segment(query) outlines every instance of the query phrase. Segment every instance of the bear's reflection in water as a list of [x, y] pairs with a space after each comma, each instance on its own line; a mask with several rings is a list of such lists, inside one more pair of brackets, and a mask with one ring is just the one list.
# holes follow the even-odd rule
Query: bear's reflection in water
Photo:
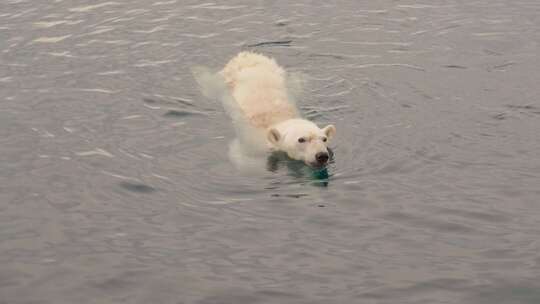
[[[302, 161], [291, 159], [285, 152], [277, 151], [269, 154], [265, 153], [251, 153], [242, 148], [242, 146], [237, 139], [231, 142], [229, 149], [229, 156], [230, 160], [236, 168], [244, 173], [250, 173], [259, 175], [269, 171], [275, 173], [284, 172], [288, 175], [302, 182], [308, 182], [316, 186], [321, 186], [326, 187], [331, 176], [328, 171], [328, 167], [316, 168], [307, 165]], [[334, 160], [333, 155], [333, 151], [329, 149], [330, 158], [329, 165], [333, 164]]]
[[[329, 173], [327, 167], [316, 168], [308, 166], [304, 162], [292, 159], [288, 157], [286, 153], [282, 152], [272, 152], [267, 158], [266, 167], [268, 171], [275, 172], [279, 170], [286, 169], [289, 176], [301, 179], [308, 179], [314, 181], [316, 181], [315, 185], [324, 186], [328, 186]], [[330, 154], [333, 155], [330, 149], [329, 150]]]

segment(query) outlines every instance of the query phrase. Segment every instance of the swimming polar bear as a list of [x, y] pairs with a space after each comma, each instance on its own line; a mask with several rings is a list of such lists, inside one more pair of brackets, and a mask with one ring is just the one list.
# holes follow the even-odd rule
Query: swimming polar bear
[[298, 111], [291, 101], [286, 82], [286, 73], [274, 60], [263, 55], [251, 52], [241, 52], [228, 62], [220, 73], [224, 80], [244, 120], [253, 128], [264, 131], [266, 135], [267, 145], [270, 150], [285, 152], [290, 158], [303, 161], [310, 166], [317, 167], [325, 166], [329, 160], [328, 144], [336, 132], [335, 126], [329, 125], [321, 129], [313, 122], [300, 118]]
[[[247, 161], [244, 156], [254, 151], [258, 152], [279, 151], [285, 152], [290, 158], [302, 161], [313, 167], [324, 167], [330, 159], [328, 144], [336, 132], [335, 126], [329, 125], [321, 129], [315, 123], [301, 118], [295, 105], [289, 89], [287, 75], [282, 67], [277, 64], [274, 59], [252, 52], [241, 52], [231, 59], [217, 75], [206, 72], [201, 69], [194, 69], [194, 74], [206, 97], [220, 98], [226, 110], [233, 120], [238, 138], [231, 145], [230, 158], [237, 164]], [[238, 159], [237, 154], [245, 155]], [[220, 82], [223, 87], [216, 87]], [[219, 82], [214, 78], [219, 77]]]

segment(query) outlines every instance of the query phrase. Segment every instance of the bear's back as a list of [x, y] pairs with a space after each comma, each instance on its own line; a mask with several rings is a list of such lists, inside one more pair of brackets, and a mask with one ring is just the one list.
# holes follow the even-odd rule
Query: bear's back
[[272, 125], [297, 116], [297, 110], [288, 100], [285, 76], [284, 70], [272, 59], [259, 54], [248, 52], [242, 52], [230, 61], [221, 72], [221, 73], [235, 100], [245, 116], [251, 124], [259, 128], [267, 128]]

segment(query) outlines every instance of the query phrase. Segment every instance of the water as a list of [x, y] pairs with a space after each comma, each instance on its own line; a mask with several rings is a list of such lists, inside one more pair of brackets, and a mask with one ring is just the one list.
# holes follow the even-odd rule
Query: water
[[[539, 3], [535, 0], [501, 1], [341, 1], [334, 4], [323, 1], [229, 1], [221, 3], [167, 0], [99, 1], [53, 1], [3, 0], [0, 11], [0, 303], [524, 303], [540, 303], [540, 116]], [[299, 104], [304, 115], [321, 125], [334, 122], [338, 131], [333, 145], [335, 160], [324, 177], [283, 159], [269, 159], [261, 172], [239, 173], [227, 158], [227, 147], [235, 132], [221, 105], [202, 96], [189, 69], [198, 65], [220, 68], [236, 53], [249, 48], [276, 58], [286, 69], [308, 75], [309, 82]]]

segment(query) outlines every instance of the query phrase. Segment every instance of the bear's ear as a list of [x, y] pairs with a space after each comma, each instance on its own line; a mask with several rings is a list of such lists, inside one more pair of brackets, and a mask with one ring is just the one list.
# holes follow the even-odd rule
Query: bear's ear
[[270, 143], [274, 144], [272, 145], [277, 145], [281, 137], [281, 136], [278, 130], [274, 128], [272, 128], [268, 131], [267, 136], [267, 137]]
[[323, 128], [323, 132], [324, 132], [328, 139], [330, 139], [335, 135], [336, 131], [336, 129], [334, 125], [329, 125]]

